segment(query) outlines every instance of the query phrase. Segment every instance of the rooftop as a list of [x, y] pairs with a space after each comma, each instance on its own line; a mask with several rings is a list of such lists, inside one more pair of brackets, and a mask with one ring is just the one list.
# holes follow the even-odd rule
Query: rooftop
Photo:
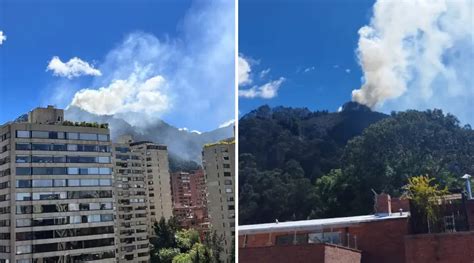
[[362, 223], [396, 219], [408, 218], [410, 212], [405, 212], [401, 213], [397, 213], [378, 215], [369, 215], [346, 217], [320, 219], [296, 221], [283, 222], [248, 225], [239, 226], [239, 235], [254, 234], [262, 233], [294, 231], [319, 230], [322, 228], [335, 227], [345, 227]]

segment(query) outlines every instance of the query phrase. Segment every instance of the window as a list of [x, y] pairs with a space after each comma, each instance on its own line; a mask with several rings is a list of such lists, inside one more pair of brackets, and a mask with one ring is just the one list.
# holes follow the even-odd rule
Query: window
[[17, 219], [16, 222], [16, 226], [19, 227], [27, 227], [32, 225], [32, 220], [30, 219]]
[[16, 158], [16, 163], [29, 163], [30, 161], [30, 157], [27, 155], [17, 155]]
[[67, 185], [67, 180], [63, 179], [55, 179], [54, 182], [54, 187], [66, 187]]
[[66, 163], [66, 157], [64, 156], [54, 156], [53, 158], [53, 162], [56, 163]]
[[224, 177], [231, 177], [231, 172], [224, 172]]
[[68, 206], [69, 211], [79, 211], [79, 204], [75, 203], [70, 203]]
[[81, 186], [98, 186], [99, 184], [99, 180], [97, 179], [81, 179]]
[[68, 174], [71, 175], [75, 175], [79, 174], [79, 168], [68, 168], [67, 171]]
[[28, 143], [17, 143], [16, 146], [16, 150], [29, 150], [31, 149], [31, 145]]
[[324, 233], [312, 233], [308, 234], [308, 243], [327, 243], [340, 244], [341, 242], [341, 233], [339, 232], [326, 232]]
[[25, 167], [17, 167], [16, 170], [16, 175], [31, 175], [31, 168]]
[[225, 191], [227, 193], [232, 193], [233, 191], [233, 189], [231, 188], [226, 188]]
[[33, 149], [31, 150], [38, 151], [50, 151], [51, 147], [51, 145], [49, 144], [32, 144], [31, 148]]
[[19, 138], [30, 138], [30, 131], [21, 130], [17, 130], [16, 133], [16, 137]]
[[67, 174], [67, 168], [59, 167], [36, 167], [32, 168], [32, 174], [35, 175], [63, 175]]
[[88, 215], [87, 220], [87, 222], [101, 222], [101, 215]]
[[80, 185], [80, 180], [78, 179], [69, 179], [68, 182], [68, 186], [73, 187], [81, 186]]
[[49, 138], [49, 132], [47, 131], [32, 131], [31, 133], [31, 137], [34, 138], [47, 138], [45, 139]]
[[33, 187], [39, 187], [37, 188], [44, 187], [52, 187], [53, 185], [53, 180], [33, 180]]
[[21, 246], [17, 246], [16, 249], [16, 253], [17, 255], [24, 254], [28, 254], [32, 252], [32, 246], [30, 245], [25, 245]]
[[225, 185], [232, 185], [232, 180], [230, 180], [226, 179], [224, 182]]
[[52, 163], [53, 161], [53, 157], [51, 156], [32, 156], [32, 163]]
[[98, 140], [101, 141], [107, 141], [109, 140], [109, 136], [106, 134], [99, 134], [98, 136]]
[[100, 186], [111, 186], [112, 184], [111, 179], [100, 179], [99, 182]]
[[279, 245], [287, 245], [294, 244], [296, 241], [296, 244], [305, 244], [308, 242], [308, 238], [306, 234], [298, 234], [296, 235], [293, 234], [289, 235], [285, 235], [277, 236], [276, 239], [276, 244]]
[[111, 214], [104, 214], [99, 216], [101, 217], [100, 221], [102, 222], [113, 221], [113, 215]]
[[16, 183], [16, 188], [31, 188], [32, 185], [31, 180], [17, 180]]
[[68, 134], [67, 132], [67, 139], [72, 140], [78, 140], [79, 138], [79, 134], [77, 133], [73, 133], [69, 132]]
[[223, 167], [226, 168], [230, 168], [230, 164], [223, 164]]
[[67, 150], [70, 151], [78, 151], [78, 145], [74, 144], [68, 144], [67, 146]]
[[110, 157], [97, 157], [97, 162], [100, 163], [110, 163]]
[[16, 193], [16, 200], [19, 201], [27, 201], [32, 200], [31, 197], [31, 193]]
[[108, 146], [103, 145], [99, 145], [98, 147], [98, 151], [101, 152], [109, 152], [110, 150]]
[[85, 133], [80, 133], [79, 135], [79, 139], [82, 140], [93, 140], [97, 141], [98, 139], [98, 138], [97, 134]]
[[17, 206], [16, 207], [16, 214], [31, 214], [33, 211], [33, 207], [30, 205], [19, 205]]
[[110, 175], [111, 173], [111, 168], [99, 168], [99, 174], [104, 175]]
[[65, 144], [55, 144], [52, 146], [52, 150], [55, 151], [67, 151], [67, 145]]

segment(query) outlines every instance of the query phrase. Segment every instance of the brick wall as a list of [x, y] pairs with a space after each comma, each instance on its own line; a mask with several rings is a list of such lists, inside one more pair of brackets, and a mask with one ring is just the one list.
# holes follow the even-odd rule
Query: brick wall
[[239, 249], [239, 262], [246, 263], [286, 263], [290, 262], [295, 263], [356, 263], [360, 262], [360, 253], [359, 251], [342, 248], [330, 245], [320, 244], [308, 244], [304, 245], [294, 245], [280, 246], [264, 247], [242, 248]]
[[407, 218], [403, 218], [399, 219], [392, 219], [362, 224], [358, 227], [352, 227], [348, 229], [351, 236], [357, 236], [357, 248], [362, 251], [362, 263], [377, 263], [381, 262], [388, 263], [403, 263], [404, 261], [405, 250], [404, 243], [404, 236], [409, 234], [409, 224]]
[[406, 263], [474, 263], [474, 232], [470, 232], [464, 232], [435, 234], [413, 235], [405, 237]]
[[469, 228], [472, 231], [474, 231], [474, 200], [466, 200], [466, 208], [468, 220]]

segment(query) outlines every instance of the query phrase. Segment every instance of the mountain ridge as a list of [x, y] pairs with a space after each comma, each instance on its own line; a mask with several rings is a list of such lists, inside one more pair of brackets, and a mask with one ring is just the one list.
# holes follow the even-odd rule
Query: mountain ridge
[[168, 146], [170, 157], [174, 156], [184, 160], [189, 160], [201, 164], [201, 155], [202, 147], [206, 144], [228, 138], [233, 136], [233, 126], [231, 125], [206, 132], [198, 133], [180, 129], [162, 120], [157, 121], [144, 127], [137, 127], [132, 125], [123, 119], [113, 115], [98, 115], [88, 112], [77, 107], [72, 106], [65, 110], [65, 119], [72, 121], [83, 121], [103, 123], [108, 123], [111, 134], [111, 138], [114, 142], [120, 135], [133, 135], [134, 140], [139, 141], [146, 140], [151, 141]]

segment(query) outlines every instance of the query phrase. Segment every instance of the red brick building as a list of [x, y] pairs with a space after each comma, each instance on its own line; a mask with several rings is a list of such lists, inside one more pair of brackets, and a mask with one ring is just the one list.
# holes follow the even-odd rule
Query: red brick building
[[[465, 263], [474, 263], [474, 234], [473, 230], [474, 200], [466, 200], [460, 195], [452, 195], [447, 198], [451, 208], [445, 210], [447, 214], [444, 218], [446, 225], [440, 233], [432, 234], [426, 234], [422, 224], [408, 212], [410, 207], [408, 201], [390, 197], [389, 195], [382, 194], [377, 197], [376, 214], [372, 215], [323, 219], [239, 226], [239, 262], [249, 263], [282, 262], [332, 262], [347, 263], [351, 262], [374, 263], [384, 262], [391, 263], [426, 263], [437, 262], [446, 263], [450, 262]], [[341, 256], [336, 256], [337, 261], [326, 261], [326, 257], [322, 253], [322, 247], [331, 247]], [[359, 261], [351, 256], [355, 255], [346, 251], [358, 252], [360, 256]]]
[[183, 228], [193, 228], [197, 230], [201, 233], [203, 233], [208, 230], [209, 225], [206, 196], [206, 186], [203, 170], [196, 170], [191, 172], [179, 172], [171, 174], [171, 181], [173, 201], [173, 214], [178, 220]]

